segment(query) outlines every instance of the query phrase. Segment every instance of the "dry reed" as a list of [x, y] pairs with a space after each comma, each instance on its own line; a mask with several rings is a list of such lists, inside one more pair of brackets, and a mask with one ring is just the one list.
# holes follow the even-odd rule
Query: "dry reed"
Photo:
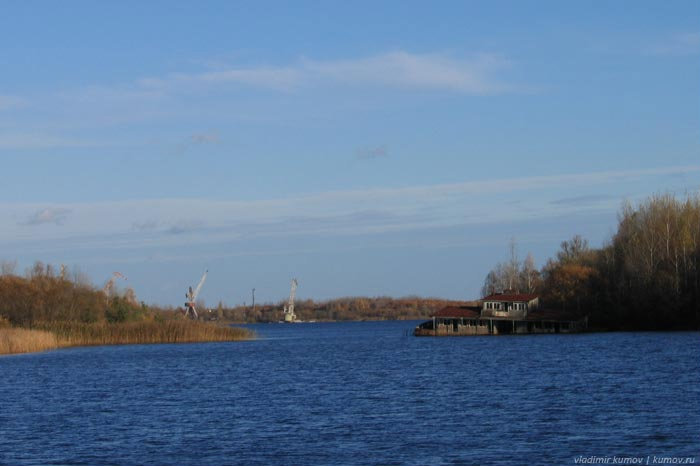
[[60, 344], [56, 335], [50, 332], [41, 330], [33, 330], [18, 328], [0, 328], [0, 354], [8, 354], [32, 352], [44, 351], [59, 348]]
[[36, 325], [38, 329], [0, 328], [0, 354], [42, 351], [61, 347], [120, 344], [184, 343], [193, 342], [217, 342], [247, 340], [253, 338], [253, 333], [243, 328], [222, 327], [199, 322], [173, 320], [160, 322], [150, 321], [118, 323], [96, 323], [92, 324], [71, 322], [49, 322]]

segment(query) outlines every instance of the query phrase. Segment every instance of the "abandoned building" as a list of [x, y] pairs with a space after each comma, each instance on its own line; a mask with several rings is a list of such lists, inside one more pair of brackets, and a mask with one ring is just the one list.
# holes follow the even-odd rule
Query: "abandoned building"
[[435, 313], [430, 320], [418, 325], [413, 334], [417, 336], [455, 336], [478, 335], [529, 334], [540, 333], [571, 333], [583, 331], [587, 328], [587, 317], [572, 313], [560, 311], [540, 309], [538, 295], [522, 293], [506, 292], [490, 295], [470, 306], [449, 306]]

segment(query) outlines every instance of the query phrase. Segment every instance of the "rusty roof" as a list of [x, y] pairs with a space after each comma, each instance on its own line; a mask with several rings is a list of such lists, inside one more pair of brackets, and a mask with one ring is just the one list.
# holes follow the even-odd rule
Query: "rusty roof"
[[437, 311], [434, 315], [434, 317], [448, 317], [471, 318], [478, 318], [480, 315], [480, 308], [477, 306], [449, 306]]

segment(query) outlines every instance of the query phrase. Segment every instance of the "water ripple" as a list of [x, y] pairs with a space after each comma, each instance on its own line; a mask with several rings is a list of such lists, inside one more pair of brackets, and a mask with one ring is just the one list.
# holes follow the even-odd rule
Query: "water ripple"
[[404, 336], [412, 322], [370, 322], [341, 324], [261, 325], [254, 329], [264, 338], [244, 343], [92, 347], [0, 358], [0, 465], [82, 464], [143, 465], [523, 465], [572, 464], [578, 455], [694, 456], [700, 452], [700, 369], [697, 356], [699, 333], [638, 333], [430, 339]]

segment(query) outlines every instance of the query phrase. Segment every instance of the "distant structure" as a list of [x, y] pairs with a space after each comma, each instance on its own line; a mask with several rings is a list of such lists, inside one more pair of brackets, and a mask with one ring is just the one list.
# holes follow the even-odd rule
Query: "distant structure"
[[[114, 272], [110, 278], [106, 283], [103, 288], [103, 292], [107, 297], [111, 297], [112, 293], [113, 293], [115, 281], [118, 279], [122, 279], [126, 281], [127, 279], [122, 273], [118, 272]], [[61, 265], [61, 275], [63, 279], [65, 272], [65, 266]]]
[[284, 308], [284, 323], [292, 323], [296, 321], [296, 315], [294, 312], [294, 303], [296, 290], [298, 283], [296, 278], [291, 279], [291, 286], [289, 298], [288, 303]]
[[200, 280], [199, 283], [194, 291], [190, 285], [188, 292], [186, 296], [187, 301], [185, 303], [186, 310], [185, 311], [185, 316], [194, 319], [198, 319], [198, 314], [195, 307], [195, 302], [198, 295], [204, 283], [207, 276], [208, 270], [206, 270]]
[[571, 333], [583, 331], [587, 328], [588, 317], [569, 312], [540, 309], [538, 295], [508, 291], [489, 295], [471, 305], [465, 306], [448, 306], [435, 313], [430, 320], [419, 325], [414, 331], [415, 336], [455, 336], [478, 335], [527, 334], [540, 333]]

